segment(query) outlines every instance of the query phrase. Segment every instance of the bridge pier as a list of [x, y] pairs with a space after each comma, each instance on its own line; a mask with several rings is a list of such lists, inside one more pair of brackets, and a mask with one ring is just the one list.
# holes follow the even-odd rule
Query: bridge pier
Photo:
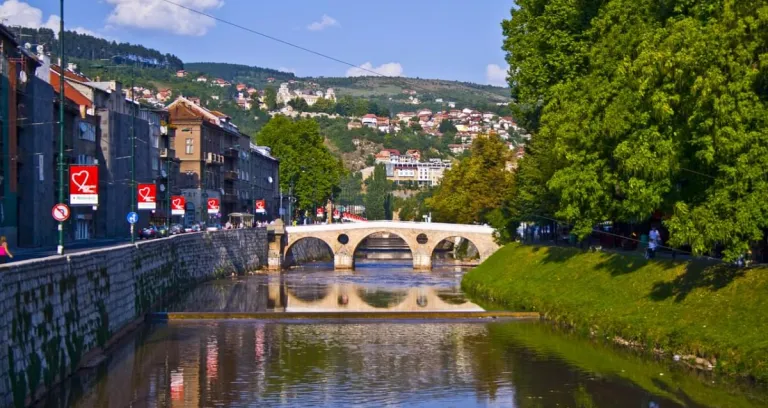
[[430, 271], [432, 268], [432, 259], [431, 254], [418, 251], [416, 251], [412, 254], [413, 256], [413, 270]]
[[349, 270], [354, 270], [354, 258], [353, 254], [351, 254], [344, 252], [340, 252], [335, 254], [334, 255], [334, 270], [338, 270], [342, 271]]
[[278, 219], [275, 224], [268, 227], [268, 249], [267, 270], [271, 272], [280, 272], [283, 266], [284, 250], [284, 243], [285, 229], [282, 220]]

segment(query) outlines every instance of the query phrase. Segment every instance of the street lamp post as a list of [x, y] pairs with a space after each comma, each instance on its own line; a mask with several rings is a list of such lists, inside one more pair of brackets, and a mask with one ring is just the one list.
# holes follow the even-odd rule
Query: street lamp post
[[[136, 204], [137, 196], [135, 174], [135, 100], [135, 85], [132, 74], [131, 89], [131, 122], [130, 131], [131, 151], [130, 155], [131, 157], [131, 186], [130, 190], [131, 198], [131, 211], [136, 213]], [[131, 243], [135, 243], [135, 232], [134, 223], [130, 223]]]
[[[59, 91], [60, 96], [59, 107], [59, 142], [58, 167], [59, 184], [58, 199], [59, 203], [64, 203], [64, 142], [65, 126], [64, 122], [65, 96], [65, 71], [64, 36], [64, 0], [60, 0], [60, 16], [59, 39], [60, 69], [60, 76], [59, 80], [60, 84]], [[63, 256], [64, 246], [64, 225], [62, 220], [58, 224], [58, 240], [57, 253]]]

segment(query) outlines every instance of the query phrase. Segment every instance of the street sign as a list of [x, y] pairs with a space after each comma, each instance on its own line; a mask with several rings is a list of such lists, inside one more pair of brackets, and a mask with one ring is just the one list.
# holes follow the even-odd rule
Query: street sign
[[137, 213], [135, 212], [129, 212], [126, 217], [127, 222], [131, 224], [134, 224], [138, 222], [139, 217]]
[[171, 215], [184, 215], [185, 211], [185, 196], [171, 196]]
[[98, 165], [70, 165], [70, 178], [69, 182], [70, 202], [71, 205], [83, 205], [94, 206], [98, 205]]
[[137, 191], [138, 209], [142, 210], [143, 209], [156, 210], [156, 184], [138, 184]]
[[61, 203], [55, 205], [52, 209], [52, 215], [55, 220], [59, 222], [63, 222], [67, 220], [70, 216], [70, 208], [65, 204]]

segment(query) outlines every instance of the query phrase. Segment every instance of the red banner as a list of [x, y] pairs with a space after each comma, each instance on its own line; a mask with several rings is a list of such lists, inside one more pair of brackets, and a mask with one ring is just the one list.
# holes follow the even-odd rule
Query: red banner
[[266, 213], [266, 204], [265, 200], [261, 199], [262, 200], [255, 200], [254, 208], [256, 213], [260, 213], [262, 214]]
[[211, 214], [218, 214], [220, 209], [220, 204], [219, 199], [215, 198], [209, 198], [207, 201], [207, 205], [208, 213]]
[[333, 218], [335, 219], [339, 219], [341, 215], [340, 216], [340, 211], [338, 210], [334, 210], [333, 213]]
[[156, 194], [156, 185], [147, 183], [148, 184], [138, 184], [137, 189], [137, 201], [139, 210], [155, 210], [156, 208], [157, 195]]
[[318, 207], [316, 211], [316, 214], [318, 218], [323, 217], [324, 215], [324, 211], [323, 207]]
[[185, 211], [185, 204], [186, 204], [184, 196], [171, 196], [171, 215], [184, 215]]
[[98, 165], [70, 165], [70, 178], [69, 183], [70, 201], [70, 205], [88, 205], [93, 206], [98, 205]]

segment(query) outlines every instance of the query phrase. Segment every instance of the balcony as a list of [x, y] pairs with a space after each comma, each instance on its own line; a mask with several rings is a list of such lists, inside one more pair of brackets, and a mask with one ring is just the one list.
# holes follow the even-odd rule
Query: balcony
[[165, 148], [161, 148], [159, 149], [160, 155], [160, 157], [164, 159], [175, 159], [176, 157], [175, 153], [175, 149]]
[[224, 162], [224, 157], [221, 155], [214, 153], [210, 153], [210, 152], [206, 154], [206, 158], [205, 160], [206, 164], [222, 165]]
[[238, 173], [235, 171], [225, 171], [223, 174], [225, 180], [232, 180], [230, 181], [238, 180]]
[[224, 150], [224, 156], [231, 158], [238, 158], [240, 150], [235, 147], [230, 147]]
[[235, 190], [230, 188], [226, 189], [224, 189], [224, 193], [222, 196], [222, 202], [227, 203], [235, 203], [238, 201], [238, 197]]

